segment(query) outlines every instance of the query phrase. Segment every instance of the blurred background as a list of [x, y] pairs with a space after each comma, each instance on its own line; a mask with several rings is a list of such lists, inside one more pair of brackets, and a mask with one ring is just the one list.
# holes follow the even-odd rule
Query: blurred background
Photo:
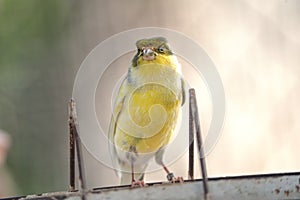
[[[219, 176], [277, 172], [299, 171], [298, 149], [300, 144], [300, 111], [300, 96], [298, 90], [300, 86], [300, 37], [300, 2], [296, 0], [274, 0], [263, 1], [254, 0], [206, 1], [182, 1], [164, 0], [142, 1], [138, 0], [122, 1], [92, 0], [88, 2], [81, 0], [29, 0], [25, 1], [9, 0], [0, 0], [0, 127], [1, 131], [0, 144], [0, 197], [56, 191], [68, 190], [68, 116], [67, 103], [72, 95], [73, 82], [82, 61], [95, 46], [112, 35], [132, 28], [150, 26], [169, 28], [183, 33], [191, 38], [204, 48], [217, 67], [225, 87], [226, 101], [226, 117], [222, 135], [214, 150], [208, 155], [208, 175]], [[88, 183], [89, 188], [117, 184], [118, 180], [112, 170], [102, 165], [84, 150]], [[187, 176], [185, 156], [171, 166], [177, 174]], [[148, 176], [147, 181], [165, 180], [165, 175], [162, 171]], [[125, 72], [128, 64], [124, 64]]]

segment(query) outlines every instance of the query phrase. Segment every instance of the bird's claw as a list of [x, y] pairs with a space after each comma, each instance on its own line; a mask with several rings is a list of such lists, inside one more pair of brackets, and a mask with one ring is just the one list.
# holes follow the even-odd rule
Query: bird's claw
[[174, 182], [179, 183], [183, 183], [184, 181], [183, 177], [177, 177], [176, 181]]
[[169, 173], [167, 176], [168, 181], [172, 183], [183, 183], [184, 182], [183, 177], [178, 177], [176, 178], [173, 173]]
[[133, 180], [132, 183], [131, 187], [142, 187], [146, 186], [144, 182], [145, 181], [137, 181]]

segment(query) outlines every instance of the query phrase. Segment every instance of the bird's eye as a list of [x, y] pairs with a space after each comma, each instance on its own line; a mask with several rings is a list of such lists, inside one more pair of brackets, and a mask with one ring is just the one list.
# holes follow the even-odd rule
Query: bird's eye
[[162, 47], [160, 47], [156, 50], [158, 50], [158, 52], [162, 53], [166, 50]]

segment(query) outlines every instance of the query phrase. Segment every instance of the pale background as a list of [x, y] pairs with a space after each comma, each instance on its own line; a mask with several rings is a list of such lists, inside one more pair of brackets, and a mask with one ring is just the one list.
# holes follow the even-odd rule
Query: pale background
[[[298, 0], [238, 1], [184, 1], [164, 0], [142, 1], [138, 0], [122, 1], [44, 1], [30, 0], [22, 5], [15, 1], [0, 0], [0, 7], [1, 54], [0, 77], [0, 127], [12, 135], [12, 146], [7, 165], [19, 188], [18, 194], [38, 193], [68, 189], [68, 167], [67, 102], [71, 96], [74, 79], [82, 61], [95, 46], [112, 35], [132, 28], [150, 26], [169, 28], [184, 33], [202, 46], [213, 61], [221, 76], [226, 93], [226, 117], [222, 134], [215, 148], [207, 158], [209, 176], [220, 176], [265, 173], [299, 171], [298, 149], [300, 142], [299, 108], [300, 64], [299, 54], [300, 50], [300, 33], [299, 14], [300, 4]], [[85, 158], [88, 186], [95, 187], [118, 184], [118, 180], [111, 169], [103, 166], [85, 151]], [[179, 175], [187, 177], [187, 158], [183, 157], [170, 167]], [[147, 181], [165, 180], [165, 174], [161, 171], [146, 176]], [[107, 120], [110, 113], [99, 110], [101, 106], [97, 105], [97, 113]], [[204, 110], [201, 114], [206, 132], [208, 121]], [[126, 70], [129, 60], [123, 66]], [[198, 99], [204, 93], [199, 92]]]

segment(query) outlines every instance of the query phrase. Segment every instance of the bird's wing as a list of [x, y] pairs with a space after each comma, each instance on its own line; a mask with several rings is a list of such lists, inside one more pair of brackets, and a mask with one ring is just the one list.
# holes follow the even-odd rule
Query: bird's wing
[[185, 82], [183, 78], [181, 78], [181, 85], [182, 95], [182, 99], [181, 106], [183, 106], [185, 102], [186, 98], [185, 87]]
[[[109, 148], [113, 166], [116, 169], [120, 169], [120, 163], [116, 150], [114, 142], [114, 140], [118, 119], [123, 107], [126, 96], [127, 93], [128, 95], [128, 89], [127, 78], [125, 78], [122, 83], [118, 92], [118, 95], [115, 101], [115, 103], [113, 113], [111, 118], [108, 136], [109, 140]], [[118, 170], [115, 171], [118, 172]]]

